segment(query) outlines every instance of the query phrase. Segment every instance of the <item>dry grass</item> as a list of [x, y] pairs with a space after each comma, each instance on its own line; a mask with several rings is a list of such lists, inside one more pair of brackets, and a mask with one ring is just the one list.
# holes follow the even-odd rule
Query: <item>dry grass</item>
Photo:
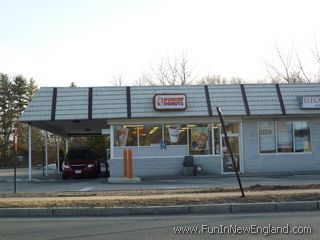
[[[215, 188], [210, 188], [196, 189], [192, 188], [188, 189], [172, 189], [144, 190], [140, 190], [114, 191], [110, 191], [78, 192], [50, 192], [36, 193], [38, 192], [25, 193], [23, 192], [14, 194], [12, 193], [0, 193], [0, 198], [30, 198], [38, 197], [36, 198], [51, 197], [74, 197], [97, 196], [137, 196], [144, 195], [142, 196], [150, 195], [177, 194], [200, 193], [218, 193], [239, 192], [239, 189], [231, 188], [223, 188], [217, 187]], [[285, 190], [316, 189], [320, 189], [320, 184], [300, 185], [260, 185], [259, 184], [248, 187], [243, 188], [246, 192], [255, 191], [278, 190]]]
[[185, 190], [183, 191], [178, 190], [170, 191], [166, 190], [148, 191], [148, 194], [141, 194], [146, 191], [115, 192], [117, 194], [109, 195], [105, 195], [105, 192], [91, 193], [80, 194], [72, 193], [59, 193], [54, 196], [50, 194], [45, 193], [39, 196], [39, 194], [18, 197], [12, 195], [0, 198], [0, 208], [15, 207], [121, 207], [144, 206], [178, 205], [202, 204], [215, 203], [231, 203], [254, 202], [267, 202], [290, 201], [301, 201], [320, 200], [320, 189], [312, 189], [302, 189], [276, 190], [252, 191], [246, 190], [246, 197], [241, 199], [239, 191], [215, 192], [194, 192]]

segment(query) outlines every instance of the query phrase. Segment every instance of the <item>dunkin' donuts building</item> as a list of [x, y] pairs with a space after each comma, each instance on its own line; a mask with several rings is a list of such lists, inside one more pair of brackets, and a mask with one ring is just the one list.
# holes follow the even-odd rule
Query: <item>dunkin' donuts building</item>
[[[110, 146], [105, 147], [110, 150], [109, 169], [112, 177], [123, 176], [123, 149], [131, 149], [133, 153], [133, 175], [138, 177], [178, 175], [183, 175], [183, 160], [185, 156], [193, 156], [194, 163], [202, 166], [202, 174], [227, 174], [233, 171], [230, 156], [225, 145], [216, 107], [220, 107], [225, 121], [230, 142], [240, 173], [283, 173], [320, 171], [320, 84], [243, 84], [239, 85], [223, 85], [205, 86], [201, 85], [175, 86], [94, 87], [61, 88], [42, 87], [19, 119], [33, 127], [40, 128], [66, 138], [78, 136], [95, 135], [110, 135]], [[33, 156], [29, 153], [29, 162]]]

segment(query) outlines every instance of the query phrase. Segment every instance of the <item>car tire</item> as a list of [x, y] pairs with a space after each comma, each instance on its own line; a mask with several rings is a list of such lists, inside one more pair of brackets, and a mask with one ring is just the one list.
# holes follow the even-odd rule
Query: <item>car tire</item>
[[65, 180], [67, 179], [67, 176], [63, 175], [62, 174], [62, 179]]

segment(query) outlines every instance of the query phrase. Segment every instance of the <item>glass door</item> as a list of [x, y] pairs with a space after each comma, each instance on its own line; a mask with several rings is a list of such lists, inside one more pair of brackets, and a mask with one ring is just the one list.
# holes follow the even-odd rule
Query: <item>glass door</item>
[[[226, 129], [234, 159], [236, 164], [236, 168], [239, 173], [241, 169], [240, 159], [241, 153], [240, 155], [239, 128], [239, 123], [226, 123]], [[227, 148], [227, 147], [224, 134], [222, 132], [222, 173], [230, 173], [234, 172], [234, 167], [232, 161], [231, 156]]]

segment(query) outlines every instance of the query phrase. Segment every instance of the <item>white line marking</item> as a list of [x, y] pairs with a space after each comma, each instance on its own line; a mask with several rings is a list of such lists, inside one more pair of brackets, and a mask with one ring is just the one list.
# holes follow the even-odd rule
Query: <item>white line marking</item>
[[96, 188], [94, 187], [87, 187], [83, 188], [77, 191], [90, 191]]

